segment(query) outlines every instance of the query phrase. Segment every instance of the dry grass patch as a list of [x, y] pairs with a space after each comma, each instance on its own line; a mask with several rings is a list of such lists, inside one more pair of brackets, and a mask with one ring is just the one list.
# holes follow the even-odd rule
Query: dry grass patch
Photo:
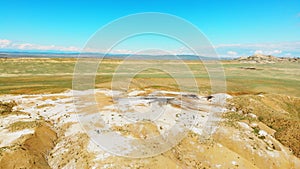
[[10, 132], [14, 132], [26, 129], [31, 129], [36, 127], [41, 125], [40, 124], [40, 123], [36, 121], [17, 121], [19, 122], [15, 122], [11, 124], [8, 128], [8, 129]]
[[14, 101], [6, 102], [1, 102], [0, 100], [0, 116], [5, 116], [14, 114], [17, 115], [22, 114], [29, 115], [29, 113], [18, 111], [12, 110], [14, 109], [12, 108], [18, 104]]
[[275, 138], [281, 142], [284, 145], [290, 148], [297, 157], [300, 157], [300, 119], [299, 115], [300, 109], [300, 98], [282, 95], [274, 94], [268, 94], [264, 95], [249, 95], [237, 96], [232, 99], [230, 108], [235, 107], [237, 112], [240, 112], [245, 115], [252, 113], [257, 115], [259, 120], [264, 123], [269, 127], [277, 131], [275, 133]]

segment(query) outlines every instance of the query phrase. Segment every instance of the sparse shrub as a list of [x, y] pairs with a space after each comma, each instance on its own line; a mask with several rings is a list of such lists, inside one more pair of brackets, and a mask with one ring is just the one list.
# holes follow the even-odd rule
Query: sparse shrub
[[258, 135], [260, 130], [259, 128], [255, 127], [253, 131], [254, 133], [254, 134]]
[[9, 114], [13, 112], [13, 107], [17, 105], [15, 101], [8, 102], [4, 103], [0, 101], [0, 115], [5, 115]]
[[262, 116], [258, 116], [258, 119], [259, 121], [263, 121], [263, 117]]

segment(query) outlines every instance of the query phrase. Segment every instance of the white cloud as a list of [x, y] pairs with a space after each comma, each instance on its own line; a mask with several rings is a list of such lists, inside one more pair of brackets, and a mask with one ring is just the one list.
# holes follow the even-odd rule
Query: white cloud
[[106, 52], [113, 54], [131, 54], [135, 53], [135, 52], [131, 50], [121, 49], [112, 49], [109, 51], [102, 49], [98, 49], [87, 47], [83, 49], [82, 48], [81, 52], [86, 52], [101, 53], [108, 53]]
[[[295, 42], [268, 43], [239, 44], [220, 44], [214, 46], [216, 50], [220, 56], [233, 57], [244, 56], [251, 55], [256, 53], [279, 56], [300, 56], [300, 40]], [[29, 50], [52, 51], [80, 52], [96, 52], [107, 53], [102, 49], [95, 49], [87, 48], [81, 49], [77, 47], [72, 46], [68, 46], [44, 45], [30, 43], [18, 42], [13, 41], [5, 39], [0, 39], [0, 49], [11, 50]], [[108, 53], [117, 54], [133, 54], [137, 53], [142, 54], [150, 54], [154, 55], [167, 54], [195, 54], [191, 50], [185, 47], [179, 47], [175, 49], [174, 48], [168, 49], [158, 49], [154, 50], [144, 49], [140, 51], [138, 50], [134, 50], [119, 48], [114, 48]], [[203, 52], [198, 55], [205, 56], [211, 56], [211, 55], [215, 56], [215, 53], [208, 49], [203, 47], [194, 51]]]
[[280, 50], [275, 50], [271, 53], [274, 54], [281, 54], [283, 52]]
[[[0, 49], [4, 49], [23, 50], [30, 50], [51, 51], [56, 51], [77, 52], [95, 52], [106, 53], [107, 51], [102, 49], [88, 48], [89, 47], [82, 49], [72, 46], [66, 47], [62, 46], [50, 45], [42, 45], [29, 43], [13, 42], [12, 41], [3, 39], [2, 41], [0, 38]], [[174, 54], [185, 54], [188, 50], [185, 48], [181, 48], [173, 50], [153, 49], [133, 50], [117, 48], [114, 48], [109, 51], [109, 53], [114, 54], [146, 54], [153, 55]]]
[[234, 51], [227, 51], [227, 54], [231, 56], [236, 56], [238, 53]]
[[282, 51], [280, 50], [257, 50], [253, 53], [255, 54], [259, 54], [272, 55], [277, 55], [282, 53]]
[[4, 48], [8, 47], [11, 43], [11, 41], [6, 39], [0, 39], [0, 48]]
[[238, 49], [249, 49], [256, 50], [260, 49], [265, 50], [280, 50], [284, 51], [289, 50], [295, 50], [300, 51], [299, 45], [300, 47], [300, 41], [295, 41], [297, 42], [290, 42], [272, 43], [258, 43], [240, 44], [224, 44], [216, 45], [215, 48], [220, 49], [224, 48], [231, 49], [231, 48]]
[[238, 47], [243, 45], [241, 44], [220, 44], [218, 45], [213, 46], [216, 48], [231, 47]]
[[152, 48], [133, 49], [131, 50], [117, 47], [113, 48], [109, 51], [101, 49], [98, 49], [86, 47], [87, 48], [82, 49], [82, 52], [92, 52], [107, 53], [107, 52], [111, 54], [131, 54], [150, 55], [192, 55], [194, 54], [192, 51], [185, 47], [181, 47], [174, 49]]
[[293, 58], [293, 56], [297, 57], [300, 56], [300, 41], [293, 41], [295, 42], [290, 42], [270, 43], [258, 43], [238, 44], [220, 44], [215, 46], [215, 48], [221, 56], [227, 56], [229, 55], [228, 51], [233, 51], [237, 52], [239, 56], [249, 56], [255, 53], [278, 56], [286, 56], [287, 53], [290, 53]]
[[257, 50], [253, 53], [256, 54], [263, 54], [263, 51], [261, 50]]
[[31, 48], [35, 45], [27, 43], [22, 43], [24, 44], [12, 44], [12, 47], [16, 49], [22, 49], [20, 50], [29, 49], [33, 49]]
[[287, 53], [283, 55], [286, 57], [291, 57], [293, 55], [291, 53]]
[[76, 47], [72, 46], [67, 47], [52, 45], [41, 45], [29, 43], [25, 43], [15, 42], [8, 40], [4, 39], [0, 39], [0, 49], [6, 49], [23, 50], [44, 50], [61, 51], [80, 51], [80, 49]]

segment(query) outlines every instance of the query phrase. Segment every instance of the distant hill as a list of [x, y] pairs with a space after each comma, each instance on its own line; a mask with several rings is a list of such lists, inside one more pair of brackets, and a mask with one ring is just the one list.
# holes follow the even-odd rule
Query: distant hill
[[300, 58], [284, 57], [276, 57], [271, 55], [255, 54], [254, 55], [246, 57], [240, 57], [234, 60], [237, 60], [244, 63], [269, 63], [286, 62], [295, 62], [299, 63], [300, 59]]

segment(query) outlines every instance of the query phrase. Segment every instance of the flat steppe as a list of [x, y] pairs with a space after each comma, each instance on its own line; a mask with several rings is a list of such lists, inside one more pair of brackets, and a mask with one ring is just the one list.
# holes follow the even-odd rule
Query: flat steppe
[[[77, 59], [73, 58], [0, 58], [0, 94], [27, 94], [52, 93], [61, 92], [72, 88], [72, 81], [74, 69]], [[265, 93], [274, 94], [281, 94], [300, 97], [300, 67], [299, 63], [292, 63], [288, 62], [282, 63], [257, 64], [245, 63], [241, 63], [237, 61], [221, 61], [226, 79], [227, 93], [234, 95], [253, 94]], [[130, 87], [135, 89], [158, 88], [168, 90], [179, 90], [176, 81], [169, 75], [161, 70], [149, 69], [141, 72], [136, 75]], [[122, 60], [112, 59], [103, 59], [100, 65], [95, 81], [96, 88], [110, 88], [112, 79], [116, 74], [116, 69], [122, 64]], [[185, 63], [190, 69], [194, 76], [201, 93], [210, 93], [210, 80], [204, 64], [199, 61], [185, 61]], [[160, 64], [164, 63], [176, 67], [178, 63], [177, 61], [159, 61]], [[129, 70], [130, 64], [135, 65], [145, 61], [133, 60], [127, 62]], [[158, 61], [149, 61], [148, 62], [154, 64]]]

